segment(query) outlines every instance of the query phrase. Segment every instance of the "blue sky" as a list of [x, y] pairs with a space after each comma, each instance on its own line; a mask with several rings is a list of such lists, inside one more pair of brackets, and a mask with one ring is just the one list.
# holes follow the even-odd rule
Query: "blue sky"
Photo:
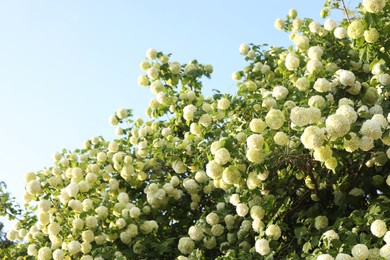
[[114, 139], [114, 128], [108, 125], [108, 119], [118, 107], [133, 108], [136, 117], [142, 117], [151, 97], [150, 91], [137, 86], [137, 78], [142, 72], [138, 65], [145, 57], [145, 52], [150, 46], [167, 53], [173, 53], [172, 59], [184, 63], [193, 59], [214, 65], [213, 78], [204, 82], [209, 94], [211, 89], [234, 93], [235, 87], [230, 74], [242, 68], [245, 64], [237, 49], [241, 43], [267, 43], [280, 46], [290, 45], [287, 34], [273, 28], [275, 18], [284, 18], [291, 7], [297, 9], [299, 18], [310, 17], [320, 21], [319, 14], [323, 1], [293, 0], [281, 0], [267, 1], [251, 0], [242, 2], [234, 1], [160, 1], [156, 0], [142, 1], [127, 1], [121, 0], [109, 1], [83, 0], [57, 1], [39, 0], [33, 1], [9, 0], [0, 2], [0, 117], [2, 122], [0, 129], [0, 179], [6, 182], [10, 191], [21, 204], [24, 191], [24, 174], [29, 171], [37, 171], [52, 165], [51, 154], [64, 148], [73, 149], [80, 147], [84, 141], [94, 136], [102, 135], [107, 139]]

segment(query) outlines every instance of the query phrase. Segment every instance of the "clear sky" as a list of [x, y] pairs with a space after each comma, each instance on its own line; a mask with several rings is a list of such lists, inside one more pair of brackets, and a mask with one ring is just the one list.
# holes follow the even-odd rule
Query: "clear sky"
[[146, 50], [151, 47], [167, 53], [173, 53], [172, 59], [184, 63], [193, 59], [214, 65], [213, 79], [204, 81], [209, 94], [211, 89], [234, 93], [235, 85], [231, 78], [231, 73], [241, 69], [245, 63], [237, 50], [241, 43], [268, 43], [272, 45], [287, 46], [291, 44], [286, 33], [274, 29], [273, 25], [276, 18], [284, 18], [291, 7], [297, 9], [299, 18], [310, 17], [320, 21], [319, 14], [323, 1], [304, 0], [242, 1], [199, 1], [158, 0], [140, 1], [116, 0], [112, 1], [88, 0], [51, 1], [47, 0], [5, 0], [0, 3], [0, 180], [5, 181], [9, 190], [21, 204], [24, 191], [24, 174], [29, 171], [37, 171], [52, 165], [51, 154], [64, 148], [73, 149], [80, 147], [84, 141], [94, 136], [102, 135], [109, 140], [114, 138], [114, 128], [108, 125], [108, 119], [118, 107], [133, 108], [136, 117], [142, 117], [151, 97], [150, 91], [137, 86], [137, 78], [142, 72], [138, 65], [145, 57]]

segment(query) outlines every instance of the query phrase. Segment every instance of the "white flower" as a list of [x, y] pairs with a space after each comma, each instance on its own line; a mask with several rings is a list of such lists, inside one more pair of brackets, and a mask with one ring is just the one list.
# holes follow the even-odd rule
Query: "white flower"
[[346, 70], [340, 70], [336, 72], [339, 76], [340, 83], [345, 86], [352, 86], [354, 84], [355, 80], [355, 74], [354, 76], [353, 72]]
[[350, 123], [347, 117], [337, 114], [333, 114], [328, 117], [325, 122], [326, 126], [326, 130], [332, 138], [333, 140], [344, 136], [349, 132], [350, 128]]
[[36, 249], [36, 245], [34, 244], [29, 244], [27, 248], [27, 254], [31, 256], [36, 256], [38, 254], [38, 250]]
[[274, 240], [278, 240], [280, 238], [281, 234], [281, 230], [279, 226], [278, 225], [270, 224], [272, 225], [268, 226], [265, 232], [267, 236]]
[[353, 247], [351, 251], [353, 258], [359, 260], [367, 259], [369, 255], [369, 251], [366, 245], [362, 244], [358, 244], [354, 246]]
[[318, 60], [311, 60], [313, 59], [309, 60], [306, 66], [307, 69], [309, 73], [313, 74], [315, 72], [319, 72], [322, 68], [322, 63]]
[[308, 126], [310, 127], [306, 127], [302, 135], [301, 136], [301, 141], [305, 148], [310, 149], [320, 148], [325, 140], [324, 130], [316, 126]]
[[315, 259], [320, 260], [333, 260], [334, 258], [329, 254], [322, 254], [320, 255]]
[[370, 119], [364, 122], [361, 127], [360, 132], [363, 135], [371, 138], [374, 140], [379, 139], [382, 135], [382, 131], [380, 122], [376, 120]]
[[339, 235], [333, 230], [329, 230], [323, 233], [323, 238], [329, 240], [337, 240], [339, 239]]
[[221, 178], [223, 170], [223, 167], [220, 165], [214, 160], [210, 161], [206, 164], [206, 173], [211, 179], [216, 180]]
[[206, 217], [206, 222], [210, 225], [212, 226], [218, 224], [220, 220], [220, 219], [217, 213], [213, 212], [209, 213]]
[[355, 122], [356, 122], [357, 118], [357, 114], [353, 107], [352, 107], [348, 105], [342, 105], [336, 110], [336, 114], [339, 114], [344, 116], [348, 119], [351, 124]]
[[238, 216], [243, 217], [245, 217], [247, 215], [249, 211], [249, 207], [244, 203], [239, 203], [236, 207], [236, 211]]
[[276, 19], [274, 23], [274, 27], [278, 30], [283, 30], [285, 26], [285, 21], [279, 18], [277, 19]]
[[373, 235], [380, 238], [381, 237], [383, 237], [386, 233], [387, 232], [386, 223], [382, 220], [381, 220], [378, 219], [371, 223], [370, 229]]
[[366, 42], [370, 43], [374, 43], [378, 41], [379, 37], [379, 31], [378, 33], [377, 29], [373, 28], [369, 28], [369, 29], [364, 31], [364, 38]]
[[199, 241], [203, 239], [204, 237], [203, 229], [201, 227], [197, 226], [191, 226], [189, 229], [188, 234], [192, 240], [197, 241]]
[[195, 248], [195, 244], [193, 240], [189, 237], [181, 237], [178, 244], [178, 248], [181, 253], [187, 255], [191, 253], [194, 249]]
[[276, 130], [282, 127], [284, 123], [285, 119], [283, 112], [279, 110], [275, 109], [271, 109], [267, 114], [265, 118], [266, 123], [271, 129]]
[[262, 133], [264, 130], [266, 126], [265, 122], [261, 119], [256, 118], [252, 119], [249, 126], [252, 132], [258, 133]]
[[225, 148], [219, 148], [215, 153], [214, 158], [217, 163], [221, 165], [224, 165], [230, 161], [231, 159], [229, 151]]
[[330, 147], [326, 146], [322, 146], [314, 150], [313, 156], [315, 160], [324, 162], [332, 158], [332, 151]]
[[302, 50], [306, 50], [309, 46], [309, 40], [306, 36], [300, 35], [296, 35], [293, 40], [294, 44], [296, 45], [298, 49]]
[[385, 259], [388, 260], [390, 259], [390, 244], [385, 244], [387, 245], [382, 246], [379, 251], [379, 255]]
[[315, 107], [320, 109], [325, 107], [326, 105], [326, 101], [322, 96], [318, 95], [313, 95], [315, 96], [311, 96], [308, 101], [308, 105], [311, 107]]
[[60, 249], [56, 249], [53, 253], [52, 255], [54, 260], [63, 260], [65, 256], [64, 252], [62, 252], [64, 251]]
[[197, 109], [198, 108], [191, 104], [186, 106], [183, 109], [183, 117], [184, 119], [189, 121], [193, 119], [194, 117], [194, 113], [195, 113]]
[[328, 218], [325, 216], [317, 216], [315, 219], [315, 227], [317, 230], [326, 229], [324, 228], [328, 227]]
[[347, 30], [343, 27], [338, 27], [336, 28], [335, 28], [334, 32], [334, 36], [339, 39], [342, 39], [347, 37]]
[[36, 180], [32, 180], [27, 183], [26, 188], [27, 192], [33, 195], [35, 195], [39, 193], [40, 193], [41, 189], [41, 187], [40, 183]]
[[283, 86], [275, 86], [272, 93], [273, 97], [277, 100], [281, 100], [286, 98], [288, 94], [289, 93], [287, 88]]
[[148, 59], [152, 60], [156, 59], [157, 55], [157, 50], [153, 48], [151, 48], [147, 50], [146, 55]]
[[247, 44], [243, 43], [242, 43], [239, 48], [239, 53], [242, 55], [247, 55], [250, 49], [250, 48]]
[[309, 58], [313, 60], [320, 60], [322, 55], [323, 55], [323, 49], [319, 46], [313, 46], [309, 48], [308, 53]]
[[288, 70], [292, 71], [298, 68], [300, 63], [299, 59], [293, 54], [289, 53], [286, 57], [285, 61], [285, 65]]
[[378, 77], [378, 79], [381, 85], [385, 86], [390, 85], [390, 75], [386, 73], [382, 73], [384, 74], [380, 74]]
[[230, 101], [226, 98], [222, 98], [218, 101], [217, 108], [221, 110], [225, 110], [229, 108], [230, 106]]
[[353, 260], [353, 256], [352, 258], [350, 255], [342, 253], [338, 253], [335, 259], [336, 260]]
[[387, 231], [383, 238], [383, 239], [385, 242], [386, 243], [390, 245], [390, 231]]
[[361, 20], [359, 19], [355, 19], [357, 20], [353, 20], [349, 25], [347, 29], [347, 33], [348, 37], [353, 38], [351, 39], [356, 39], [362, 36], [363, 36], [364, 30], [364, 26]]
[[169, 70], [174, 74], [179, 74], [181, 70], [181, 64], [177, 62], [173, 62], [169, 64]]
[[142, 87], [148, 86], [150, 83], [150, 82], [147, 76], [145, 75], [140, 75], [138, 78], [138, 85]]
[[337, 24], [333, 19], [330, 18], [328, 19], [324, 22], [324, 26], [325, 30], [329, 31], [333, 31], [336, 28]]
[[43, 247], [38, 250], [38, 260], [50, 260], [52, 256], [52, 252], [50, 248], [46, 247]]
[[299, 89], [297, 90], [304, 91], [308, 90], [310, 86], [310, 81], [305, 77], [301, 77], [303, 78], [298, 78], [295, 83], [295, 86]]
[[271, 251], [269, 244], [269, 242], [265, 239], [259, 239], [261, 240], [256, 240], [255, 245], [256, 252], [263, 256], [268, 255]]
[[317, 35], [320, 31], [321, 27], [320, 23], [312, 21], [309, 25], [309, 28], [310, 32], [315, 33], [317, 33]]
[[128, 110], [123, 108], [119, 108], [116, 112], [116, 116], [120, 119], [124, 119], [126, 118], [128, 114]]
[[370, 13], [381, 13], [384, 8], [386, 4], [386, 0], [363, 0], [363, 6], [366, 11]]
[[288, 145], [288, 144], [290, 140], [289, 136], [286, 133], [282, 132], [277, 132], [273, 138], [273, 139], [277, 145], [284, 146]]
[[329, 81], [323, 78], [318, 78], [314, 84], [313, 88], [317, 91], [323, 93], [323, 92], [327, 92], [331, 91], [332, 87]]

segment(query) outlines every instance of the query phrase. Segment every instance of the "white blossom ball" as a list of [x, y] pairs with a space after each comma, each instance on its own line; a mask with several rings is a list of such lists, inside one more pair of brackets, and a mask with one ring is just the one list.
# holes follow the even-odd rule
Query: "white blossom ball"
[[206, 172], [207, 176], [214, 180], [217, 180], [221, 178], [223, 170], [223, 167], [220, 165], [214, 160], [210, 161], [206, 164]]
[[347, 34], [349, 38], [356, 39], [362, 36], [363, 36], [364, 32], [364, 27], [363, 22], [359, 19], [355, 19], [357, 20], [353, 20], [349, 25], [347, 29]]
[[344, 136], [349, 132], [350, 128], [350, 124], [349, 120], [345, 116], [337, 114], [333, 114], [328, 117], [325, 122], [326, 126], [326, 130], [332, 138], [333, 140]]
[[390, 244], [385, 244], [387, 245], [382, 246], [379, 251], [379, 255], [385, 259], [388, 260], [390, 259]]
[[265, 123], [266, 121], [267, 126], [274, 130], [276, 130], [282, 127], [285, 121], [285, 117], [282, 111], [275, 109], [271, 109], [267, 114], [265, 118]]
[[27, 248], [27, 254], [30, 256], [36, 256], [38, 253], [38, 251], [35, 244], [29, 244]]
[[318, 256], [317, 256], [316, 260], [333, 260], [334, 258], [329, 254], [322, 254]]
[[270, 249], [269, 242], [265, 239], [258, 239], [260, 240], [256, 240], [255, 244], [255, 248], [256, 252], [263, 256], [268, 255], [271, 251], [271, 247]]
[[324, 26], [325, 30], [329, 31], [333, 31], [337, 26], [337, 23], [332, 19], [331, 18], [327, 19], [324, 23]]
[[374, 43], [378, 41], [379, 37], [380, 36], [378, 31], [376, 30], [378, 29], [372, 28], [367, 29], [369, 30], [365, 30], [363, 35], [366, 42], [370, 43]]
[[281, 230], [279, 226], [274, 224], [270, 224], [272, 225], [268, 226], [265, 232], [267, 236], [274, 240], [278, 240], [280, 238], [281, 234]]
[[382, 220], [381, 220], [378, 219], [371, 223], [370, 229], [373, 235], [380, 238], [381, 237], [383, 237], [386, 233], [387, 232], [386, 223]]
[[50, 248], [46, 247], [43, 247], [38, 250], [38, 260], [50, 260], [52, 257], [52, 250]]
[[116, 112], [116, 116], [120, 119], [125, 119], [128, 115], [128, 110], [124, 108], [119, 108]]
[[308, 38], [306, 36], [300, 35], [296, 35], [293, 40], [293, 42], [297, 47], [298, 49], [302, 50], [306, 50], [309, 46], [309, 42], [310, 42]]
[[147, 58], [151, 60], [152, 60], [156, 59], [157, 55], [157, 50], [153, 48], [149, 48], [146, 53]]
[[381, 85], [386, 86], [390, 85], [390, 75], [386, 73], [382, 73], [384, 74], [380, 74], [378, 77], [378, 79]]
[[374, 140], [379, 139], [382, 135], [381, 123], [376, 120], [370, 119], [364, 122], [361, 127], [360, 132], [363, 135], [371, 138]]
[[320, 148], [325, 140], [324, 130], [316, 126], [308, 126], [310, 127], [306, 127], [302, 135], [301, 136], [301, 141], [305, 148], [310, 149]]
[[183, 117], [184, 119], [189, 121], [193, 119], [194, 118], [194, 114], [197, 110], [197, 106], [196, 108], [195, 106], [191, 104], [186, 106], [183, 109]]
[[181, 237], [178, 244], [178, 248], [181, 253], [187, 255], [191, 253], [194, 249], [195, 248], [195, 244], [193, 240], [189, 237]]
[[310, 32], [318, 34], [320, 32], [321, 28], [321, 27], [320, 23], [313, 21], [309, 24], [309, 28]]
[[239, 203], [236, 207], [236, 211], [238, 215], [238, 216], [243, 217], [244, 217], [248, 214], [249, 210], [249, 207], [244, 203]]
[[257, 149], [248, 149], [246, 155], [247, 159], [251, 162], [255, 164], [259, 164], [263, 162], [266, 156], [266, 155], [263, 150]]
[[286, 98], [289, 92], [287, 88], [283, 86], [275, 86], [273, 89], [272, 96], [277, 100], [282, 100]]
[[343, 253], [338, 253], [336, 256], [335, 260], [353, 260], [353, 257], [347, 254]]
[[266, 123], [261, 119], [255, 118], [253, 119], [252, 119], [249, 125], [251, 131], [257, 133], [262, 133], [266, 127]]
[[262, 135], [258, 134], [253, 134], [248, 137], [246, 141], [247, 141], [247, 147], [250, 149], [261, 149], [264, 143], [264, 139]]
[[220, 220], [220, 219], [217, 213], [213, 212], [209, 213], [206, 217], [206, 222], [210, 225], [212, 226], [218, 224]]
[[340, 83], [345, 86], [352, 86], [354, 84], [355, 80], [355, 76], [353, 72], [346, 70], [342, 70], [338, 71]]
[[39, 193], [40, 193], [41, 189], [41, 187], [40, 183], [36, 180], [32, 180], [27, 183], [26, 188], [27, 192], [33, 195], [35, 195]]
[[390, 231], [387, 231], [384, 236], [383, 239], [383, 240], [385, 243], [390, 245]]
[[59, 249], [56, 249], [53, 253], [52, 255], [54, 260], [63, 260], [65, 256], [65, 252], [64, 254], [63, 250]]
[[315, 72], [319, 72], [322, 68], [322, 63], [318, 60], [312, 60], [312, 59], [308, 61], [306, 67], [309, 73], [312, 74]]
[[142, 87], [145, 87], [149, 85], [150, 83], [150, 82], [147, 76], [145, 75], [140, 75], [138, 78], [138, 85]]
[[369, 250], [366, 245], [362, 244], [357, 244], [352, 248], [351, 253], [354, 258], [354, 259], [361, 260], [367, 259], [369, 256]]
[[218, 164], [223, 165], [227, 164], [231, 159], [229, 151], [225, 148], [220, 148], [215, 152], [214, 159]]
[[247, 44], [243, 43], [242, 43], [239, 48], [239, 53], [242, 55], [247, 55], [250, 49], [250, 48]]
[[303, 91], [305, 91], [309, 89], [310, 87], [310, 81], [305, 77], [301, 77], [303, 78], [298, 78], [295, 83], [295, 87], [296, 86], [298, 90]]
[[347, 31], [344, 27], [339, 27], [335, 28], [334, 32], [334, 36], [338, 39], [343, 39], [347, 37], [348, 36]]
[[283, 19], [277, 18], [279, 19], [276, 19], [274, 23], [274, 27], [278, 30], [283, 30], [285, 26], [285, 21]]
[[290, 140], [289, 136], [285, 133], [280, 131], [276, 133], [273, 139], [277, 145], [283, 146], [287, 146]]
[[317, 216], [315, 219], [315, 228], [318, 230], [324, 229], [328, 227], [328, 218], [325, 216]]
[[356, 122], [357, 118], [357, 114], [353, 107], [352, 107], [348, 105], [342, 105], [336, 110], [336, 114], [339, 114], [344, 116], [348, 119], [351, 124]]
[[288, 70], [292, 71], [298, 68], [300, 63], [299, 57], [298, 59], [296, 56], [296, 55], [289, 53], [286, 57], [285, 61], [285, 65]]
[[313, 60], [320, 60], [322, 55], [323, 55], [323, 49], [319, 46], [313, 46], [309, 48], [308, 53], [309, 58]]
[[323, 78], [318, 78], [314, 84], [313, 87], [316, 91], [321, 92], [319, 93], [327, 92], [331, 91], [332, 87], [330, 83], [327, 79]]
[[318, 95], [313, 95], [315, 96], [311, 96], [308, 101], [308, 105], [311, 107], [315, 107], [321, 109], [325, 107], [326, 105], [326, 101], [322, 96]]
[[370, 13], [381, 13], [383, 10], [386, 4], [386, 0], [363, 0], [363, 6], [366, 11]]
[[226, 98], [222, 98], [218, 101], [217, 108], [221, 110], [225, 110], [229, 108], [230, 106], [230, 101]]
[[188, 234], [192, 240], [197, 241], [199, 241], [203, 239], [204, 237], [203, 229], [199, 226], [191, 226], [189, 229]]
[[326, 239], [331, 240], [329, 241], [333, 240], [337, 240], [339, 239], [339, 235], [333, 230], [329, 230], [323, 233], [323, 238]]

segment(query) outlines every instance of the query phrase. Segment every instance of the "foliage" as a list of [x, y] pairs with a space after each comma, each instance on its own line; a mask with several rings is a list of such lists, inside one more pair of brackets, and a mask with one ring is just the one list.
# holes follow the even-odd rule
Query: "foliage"
[[172, 61], [170, 56], [150, 48], [140, 68], [146, 72], [137, 79], [141, 86], [150, 88], [155, 95], [146, 111], [151, 120], [131, 119], [131, 109], [120, 109], [109, 119], [120, 138], [109, 142], [98, 136], [86, 141], [82, 149], [71, 151], [64, 150], [54, 155], [55, 165], [42, 171], [26, 175], [26, 202], [37, 201], [36, 223], [20, 223], [18, 228], [27, 230], [25, 237], [15, 230], [10, 231], [10, 238], [27, 241], [29, 256], [43, 259], [223, 259], [353, 259], [390, 259], [390, 188], [389, 165], [390, 149], [389, 106], [390, 82], [389, 67], [390, 21], [388, 1], [365, 0], [354, 13], [346, 10], [343, 1], [327, 1], [320, 16], [326, 17], [335, 8], [344, 9], [349, 16], [338, 24], [329, 17], [323, 25], [310, 19], [298, 19], [296, 10], [291, 10], [285, 20], [276, 19], [275, 28], [289, 32], [294, 45], [287, 49], [263, 45], [243, 44], [239, 48], [249, 65], [232, 75], [238, 86], [237, 95], [222, 94], [216, 90], [212, 98], [202, 96], [202, 76], [210, 77], [213, 66], [201, 64], [195, 60], [183, 65]]

